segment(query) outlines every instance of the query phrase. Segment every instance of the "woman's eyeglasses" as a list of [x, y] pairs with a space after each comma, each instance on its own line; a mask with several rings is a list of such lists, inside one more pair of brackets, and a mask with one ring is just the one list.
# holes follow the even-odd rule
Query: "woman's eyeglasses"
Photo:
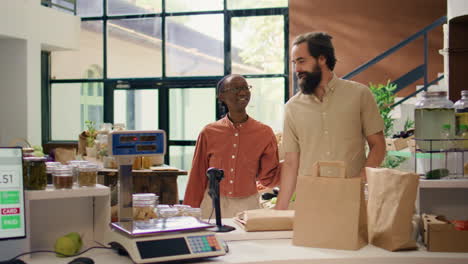
[[241, 91], [250, 91], [252, 88], [252, 86], [250, 85], [246, 86], [240, 87], [235, 87], [224, 89], [223, 93], [224, 92], [231, 91], [233, 93], [237, 93]]

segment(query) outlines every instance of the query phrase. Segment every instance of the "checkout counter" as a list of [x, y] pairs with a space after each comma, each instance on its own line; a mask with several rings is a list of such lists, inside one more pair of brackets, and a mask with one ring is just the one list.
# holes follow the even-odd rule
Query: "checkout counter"
[[[218, 233], [217, 236], [226, 242], [229, 251], [226, 255], [208, 259], [203, 259], [189, 263], [209, 264], [214, 263], [233, 263], [243, 264], [252, 263], [277, 264], [281, 263], [296, 264], [384, 264], [396, 263], [403, 264], [423, 264], [464, 264], [468, 263], [468, 253], [449, 253], [427, 252], [423, 246], [419, 250], [396, 252], [392, 252], [370, 245], [368, 245], [357, 251], [353, 251], [313, 248], [293, 246], [291, 241], [292, 231], [256, 232], [246, 232], [234, 223], [232, 219], [223, 219], [223, 223], [237, 227], [235, 231], [227, 233]], [[94, 249], [83, 255], [90, 257], [98, 264], [112, 263], [113, 264], [129, 264], [133, 263], [129, 257], [118, 255], [115, 251], [104, 249]], [[58, 258], [50, 254], [36, 254], [30, 259], [24, 259], [27, 263], [38, 264], [66, 264], [74, 258], [68, 258], [64, 259]]]

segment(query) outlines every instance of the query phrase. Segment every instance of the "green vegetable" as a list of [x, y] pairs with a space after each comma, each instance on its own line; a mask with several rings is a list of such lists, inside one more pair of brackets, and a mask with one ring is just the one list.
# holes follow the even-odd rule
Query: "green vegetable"
[[426, 173], [426, 179], [439, 179], [445, 177], [449, 175], [449, 170], [444, 168], [440, 168], [442, 169], [435, 169], [430, 171]]
[[71, 232], [64, 236], [71, 238], [74, 241], [77, 246], [78, 244], [78, 250], [80, 250], [82, 246], [83, 243], [81, 237], [79, 233], [75, 232]]
[[58, 238], [55, 243], [54, 248], [57, 257], [65, 257], [72, 256], [78, 253], [81, 248], [83, 243], [82, 242], [81, 236], [77, 233], [76, 232], [72, 232], [64, 236]]

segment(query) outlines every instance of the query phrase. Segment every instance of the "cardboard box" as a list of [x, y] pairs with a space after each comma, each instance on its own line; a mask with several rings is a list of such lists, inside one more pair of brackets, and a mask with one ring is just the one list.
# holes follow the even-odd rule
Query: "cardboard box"
[[393, 139], [391, 138], [387, 138], [386, 141], [386, 150], [389, 151], [398, 151], [404, 149], [408, 147], [408, 143], [406, 142], [411, 138], [397, 138]]
[[439, 216], [427, 214], [423, 214], [422, 218], [423, 224], [423, 235], [424, 243], [428, 251], [439, 252], [468, 252], [468, 230], [459, 230], [455, 229], [454, 225], [446, 220], [445, 220], [443, 216]]

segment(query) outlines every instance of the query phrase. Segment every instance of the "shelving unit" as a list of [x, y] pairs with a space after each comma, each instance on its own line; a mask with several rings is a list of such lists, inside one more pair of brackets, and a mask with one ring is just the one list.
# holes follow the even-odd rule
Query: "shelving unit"
[[25, 191], [25, 196], [26, 200], [31, 200], [29, 201], [38, 200], [54, 199], [71, 198], [90, 197], [101, 196], [105, 196], [110, 194], [110, 189], [103, 185], [98, 184], [94, 187], [75, 187], [75, 186], [71, 189], [65, 189], [57, 190], [51, 185], [47, 186], [46, 190], [32, 191]]
[[468, 189], [468, 178], [464, 179], [447, 179], [431, 180], [421, 179], [419, 185], [420, 188], [447, 188]]
[[110, 188], [99, 184], [94, 187], [75, 187], [71, 189], [55, 190], [50, 184], [45, 190], [31, 191], [25, 191], [26, 216], [27, 238], [29, 245], [29, 250], [53, 250], [56, 239], [70, 232], [78, 232], [82, 236], [84, 248], [95, 244], [95, 242], [100, 242], [104, 241], [104, 232], [108, 229], [110, 221]]

